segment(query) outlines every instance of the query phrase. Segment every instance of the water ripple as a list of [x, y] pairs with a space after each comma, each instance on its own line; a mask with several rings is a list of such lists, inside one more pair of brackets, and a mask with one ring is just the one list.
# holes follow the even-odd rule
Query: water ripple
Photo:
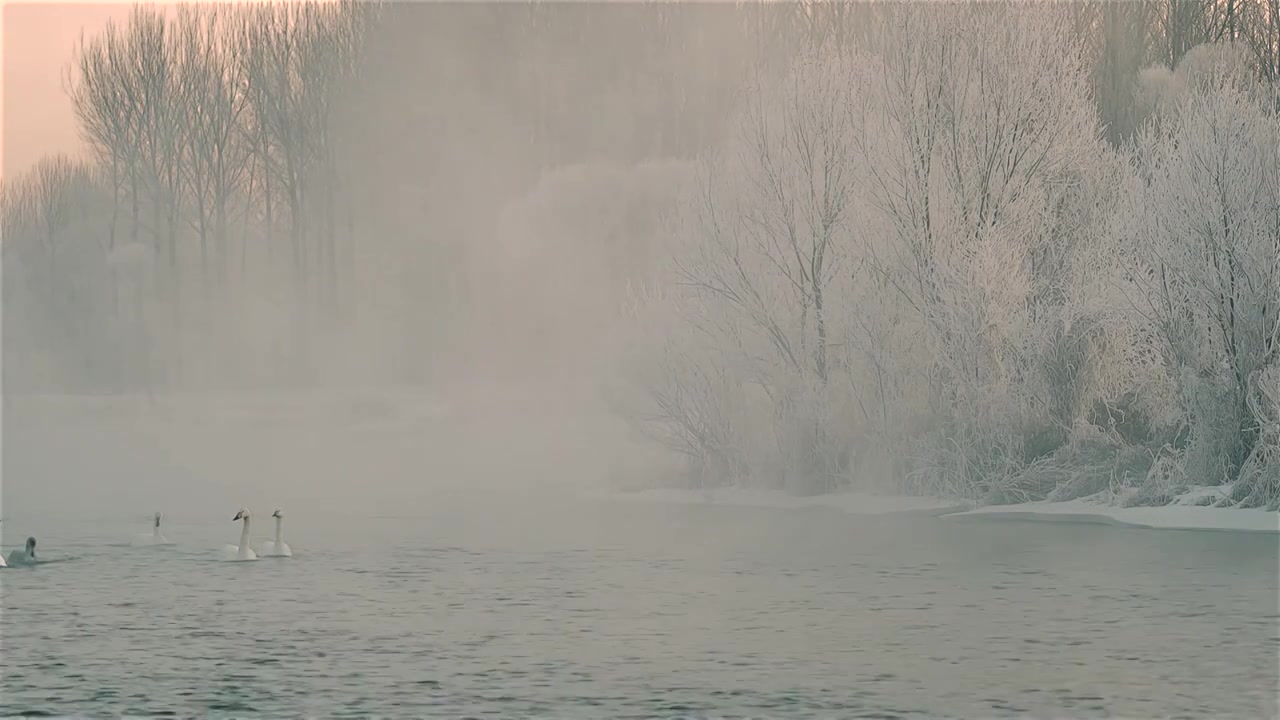
[[197, 547], [150, 553], [81, 541], [74, 546], [83, 561], [0, 575], [5, 672], [0, 685], [0, 715], [52, 716], [367, 717], [854, 717], [1153, 716], [1276, 717], [1274, 662], [1276, 643], [1277, 551], [1255, 538], [1215, 538], [1207, 551], [1199, 534], [1162, 534], [1015, 524], [953, 524], [925, 518], [857, 522], [836, 514], [779, 515], [773, 526], [760, 527], [760, 514], [713, 509], [637, 517], [632, 507], [576, 514], [583, 524], [549, 518], [545, 536], [565, 538], [559, 543], [527, 537], [475, 547], [424, 522], [371, 526], [384, 540], [377, 547], [292, 541], [299, 555], [287, 561], [232, 566], [213, 562]]

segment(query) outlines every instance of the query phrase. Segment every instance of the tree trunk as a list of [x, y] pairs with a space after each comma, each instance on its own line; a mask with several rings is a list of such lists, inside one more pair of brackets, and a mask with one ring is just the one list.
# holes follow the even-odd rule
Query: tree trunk
[[[116, 246], [116, 234], [119, 217], [120, 201], [119, 195], [122, 183], [120, 178], [118, 156], [113, 151], [111, 163], [112, 201], [112, 208], [108, 238], [108, 247], [109, 253], [113, 253]], [[117, 267], [112, 263], [110, 280], [111, 284], [113, 314], [118, 318], [121, 311], [120, 306]]]
[[329, 310], [336, 313], [338, 306], [338, 281], [336, 235], [336, 219], [335, 206], [337, 201], [336, 194], [336, 169], [331, 157], [327, 162], [326, 198], [324, 211], [325, 215], [325, 244], [327, 257], [328, 287], [328, 296]]
[[813, 284], [816, 329], [817, 333], [817, 344], [815, 348], [815, 362], [817, 373], [822, 384], [826, 385], [828, 378], [827, 355], [826, 351], [827, 341], [827, 336], [824, 313], [824, 298], [822, 284], [815, 278]]

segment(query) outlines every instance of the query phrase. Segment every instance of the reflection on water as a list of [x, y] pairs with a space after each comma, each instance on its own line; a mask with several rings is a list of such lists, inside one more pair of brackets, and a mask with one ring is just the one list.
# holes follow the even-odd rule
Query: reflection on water
[[656, 717], [720, 715], [934, 717], [1277, 717], [1277, 546], [1271, 535], [1168, 532], [1027, 523], [962, 523], [930, 518], [858, 518], [821, 510], [787, 511], [621, 504], [537, 506], [520, 504], [464, 503], [338, 521], [290, 515], [289, 537], [296, 557], [245, 563], [218, 563], [216, 550], [239, 530], [226, 521], [169, 521], [165, 529], [175, 547], [129, 548], [129, 521], [41, 529], [40, 543], [50, 559], [72, 558], [52, 566], [0, 571], [4, 670], [0, 714], [104, 715], [155, 714], [459, 716]]

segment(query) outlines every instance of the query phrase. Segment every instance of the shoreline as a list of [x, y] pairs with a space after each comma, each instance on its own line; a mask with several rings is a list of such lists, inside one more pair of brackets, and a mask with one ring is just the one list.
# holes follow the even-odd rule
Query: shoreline
[[1280, 513], [1260, 509], [1214, 508], [1193, 503], [1219, 489], [1197, 489], [1181, 495], [1170, 505], [1149, 507], [1125, 507], [1109, 504], [1097, 496], [1069, 501], [1053, 502], [1045, 501], [1007, 505], [980, 506], [936, 497], [889, 495], [860, 492], [844, 492], [802, 497], [789, 495], [779, 490], [756, 490], [736, 488], [716, 488], [701, 490], [655, 488], [619, 491], [610, 496], [614, 499], [682, 504], [706, 504], [719, 506], [788, 509], [829, 508], [855, 515], [921, 515], [965, 521], [1028, 521], [1094, 524], [1140, 529], [1280, 533]]
[[1204, 496], [1202, 491], [1193, 491], [1182, 496], [1169, 505], [1124, 507], [1108, 504], [1092, 498], [1058, 502], [1045, 501], [1012, 505], [980, 507], [946, 515], [954, 519], [1001, 520], [1032, 520], [1046, 522], [1069, 522], [1101, 524], [1139, 529], [1269, 533], [1280, 534], [1280, 513], [1260, 509], [1218, 508], [1192, 504], [1187, 499]]

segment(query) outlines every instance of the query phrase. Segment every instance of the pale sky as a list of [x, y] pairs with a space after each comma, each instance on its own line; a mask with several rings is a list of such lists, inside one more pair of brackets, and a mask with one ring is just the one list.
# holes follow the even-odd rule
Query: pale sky
[[43, 155], [55, 152], [80, 153], [81, 145], [69, 101], [63, 88], [63, 77], [81, 32], [91, 35], [101, 31], [110, 18], [123, 23], [133, 4], [110, 1], [68, 3], [45, 0], [19, 2], [0, 0], [3, 10], [0, 22], [0, 75], [3, 79], [0, 107], [0, 174], [6, 177], [29, 168]]
[[81, 147], [70, 104], [63, 88], [63, 76], [81, 32], [91, 34], [101, 31], [109, 19], [125, 20], [131, 5], [120, 3], [10, 2], [5, 0], [0, 25], [0, 72], [3, 78], [3, 91], [0, 95], [0, 166], [5, 177], [29, 168], [43, 155], [55, 152], [79, 152]]

